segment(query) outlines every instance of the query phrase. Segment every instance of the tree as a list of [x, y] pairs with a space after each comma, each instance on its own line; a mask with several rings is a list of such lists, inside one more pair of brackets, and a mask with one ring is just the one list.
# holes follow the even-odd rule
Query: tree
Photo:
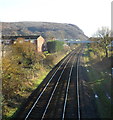
[[4, 55], [2, 59], [2, 68], [3, 72], [2, 73], [3, 89], [3, 95], [5, 99], [8, 99], [15, 95], [20, 91], [22, 91], [28, 87], [24, 84], [27, 83], [29, 79], [33, 77], [36, 71], [38, 71], [39, 67], [39, 65], [44, 57], [42, 54], [37, 53], [35, 47], [32, 43], [26, 42], [22, 44], [21, 43], [17, 43], [9, 46], [10, 48], [10, 52], [8, 52], [9, 54]]
[[98, 43], [101, 48], [105, 50], [105, 56], [108, 57], [108, 46], [111, 42], [111, 32], [107, 27], [103, 27], [96, 32], [96, 37], [98, 37]]
[[49, 53], [52, 53], [61, 51], [63, 48], [63, 46], [64, 42], [62, 41], [54, 40], [50, 40], [52, 41], [48, 41], [47, 44], [47, 48]]

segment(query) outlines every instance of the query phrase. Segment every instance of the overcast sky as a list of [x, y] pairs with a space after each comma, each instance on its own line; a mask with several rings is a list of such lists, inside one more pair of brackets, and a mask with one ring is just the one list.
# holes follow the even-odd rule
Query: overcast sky
[[76, 25], [82, 29], [86, 35], [91, 36], [100, 28], [103, 26], [106, 26], [110, 28], [111, 24], [111, 4], [112, 0], [0, 0], [0, 21], [5, 22], [32, 21], [40, 21], [49, 22], [68, 23], [74, 24]]

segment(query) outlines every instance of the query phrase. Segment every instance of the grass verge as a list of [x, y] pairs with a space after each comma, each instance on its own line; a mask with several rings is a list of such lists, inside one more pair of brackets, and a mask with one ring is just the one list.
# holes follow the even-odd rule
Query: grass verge
[[[84, 56], [84, 63], [85, 63], [84, 65], [87, 71], [87, 73], [89, 80], [88, 85], [90, 85], [93, 90], [93, 91], [95, 95], [95, 101], [97, 106], [98, 112], [100, 116], [100, 118], [110, 118], [111, 116], [111, 76], [108, 71], [109, 71], [109, 68], [103, 69], [101, 69], [101, 72], [99, 68], [98, 70], [97, 64], [95, 68], [94, 67], [96, 62], [100, 62], [100, 61], [97, 60], [97, 61], [96, 60], [95, 58], [97, 57], [92, 58], [92, 53], [91, 53], [92, 51], [87, 50], [89, 49], [85, 49]], [[94, 61], [94, 63], [92, 59], [95, 59]], [[103, 68], [102, 65], [101, 67]]]

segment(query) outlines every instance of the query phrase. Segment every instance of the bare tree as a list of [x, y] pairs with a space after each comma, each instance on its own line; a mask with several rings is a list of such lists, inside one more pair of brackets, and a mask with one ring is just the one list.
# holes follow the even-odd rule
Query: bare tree
[[102, 27], [100, 30], [99, 28], [96, 34], [96, 37], [100, 38], [99, 39], [99, 41], [98, 42], [100, 47], [102, 47], [105, 51], [105, 56], [108, 57], [108, 46], [111, 42], [111, 30], [110, 30], [106, 27]]

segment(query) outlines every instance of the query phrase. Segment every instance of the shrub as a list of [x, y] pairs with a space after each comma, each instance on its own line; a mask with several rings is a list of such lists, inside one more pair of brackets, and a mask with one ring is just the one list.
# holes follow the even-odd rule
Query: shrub
[[49, 53], [52, 53], [57, 52], [63, 50], [63, 46], [64, 42], [56, 40], [51, 40], [53, 41], [48, 41], [47, 44], [47, 48]]

